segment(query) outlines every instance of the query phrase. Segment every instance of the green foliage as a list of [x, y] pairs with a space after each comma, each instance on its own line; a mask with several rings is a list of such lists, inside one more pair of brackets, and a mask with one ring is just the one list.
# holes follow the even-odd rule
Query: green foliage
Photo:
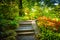
[[0, 24], [1, 28], [0, 26], [1, 31], [4, 31], [8, 29], [8, 30], [11, 29], [16, 29], [18, 26], [18, 22], [10, 20], [3, 20], [5, 19], [1, 20]]
[[[6, 30], [2, 32], [1, 31], [0, 37], [1, 35], [3, 39], [1, 40], [7, 40], [7, 39], [9, 40], [14, 39], [9, 37], [13, 37], [16, 38], [13, 36], [16, 36], [16, 32], [13, 31], [15, 30]], [[9, 38], [11, 39], [8, 39]]]
[[40, 35], [39, 33], [37, 37], [38, 39], [39, 40], [60, 40], [60, 33], [56, 33], [51, 30], [50, 30], [47, 28], [43, 26], [42, 26], [38, 29], [40, 29]]
[[[47, 18], [51, 18], [53, 21], [53, 18], [57, 18], [58, 21], [60, 18], [60, 5], [58, 5], [54, 6], [54, 3], [51, 2], [51, 0], [44, 0], [44, 2], [41, 2], [41, 0], [23, 0], [22, 2], [24, 14], [23, 15], [25, 14], [25, 16], [19, 18], [21, 19], [24, 20], [31, 20], [39, 18], [37, 17], [46, 16]], [[39, 36], [38, 39], [41, 40], [60, 40], [60, 33], [55, 33], [55, 32], [44, 27], [40, 27], [40, 34], [37, 36]], [[40, 20], [40, 22], [41, 22], [41, 21]], [[44, 23], [44, 22], [43, 21], [43, 23]], [[43, 25], [42, 24], [42, 26], [43, 26]], [[58, 31], [59, 31], [59, 30], [58, 29]]]
[[17, 40], [15, 38], [16, 34], [15, 29], [18, 27], [19, 23], [18, 25], [19, 17], [19, 10], [18, 5], [16, 0], [4, 0], [0, 2], [1, 3], [0, 6], [0, 40]]
[[[56, 17], [56, 18], [59, 18], [58, 16], [59, 16], [59, 14], [58, 11], [57, 12], [55, 10], [58, 10], [59, 4], [58, 7], [55, 8], [55, 6], [53, 4], [50, 0], [44, 0], [44, 2], [43, 5], [41, 4], [41, 0], [35, 0], [35, 1], [34, 0], [23, 0], [22, 3], [23, 4], [23, 11], [24, 11], [24, 13], [27, 13], [28, 15], [27, 17], [30, 19], [35, 19], [38, 18], [39, 16], [46, 16], [46, 17], [55, 18]], [[27, 10], [27, 12], [24, 11], [24, 10]], [[27, 9], [28, 8], [28, 10]], [[30, 10], [28, 11], [28, 10]], [[53, 7], [52, 6], [53, 6]], [[26, 15], [25, 16], [26, 16]]]
[[58, 6], [55, 6], [53, 10], [54, 14], [56, 14], [56, 17], [60, 18], [60, 5], [56, 5]]

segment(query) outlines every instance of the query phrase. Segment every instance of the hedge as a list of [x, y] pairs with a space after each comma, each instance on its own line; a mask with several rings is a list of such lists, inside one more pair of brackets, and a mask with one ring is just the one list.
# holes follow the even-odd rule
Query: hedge
[[16, 34], [15, 30], [18, 26], [19, 24], [18, 23], [19, 11], [18, 5], [16, 0], [1, 0], [0, 3], [0, 40], [17, 40], [15, 38]]

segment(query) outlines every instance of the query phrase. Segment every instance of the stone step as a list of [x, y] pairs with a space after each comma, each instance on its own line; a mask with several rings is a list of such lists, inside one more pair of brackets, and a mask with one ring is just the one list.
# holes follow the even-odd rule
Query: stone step
[[29, 21], [21, 21], [20, 24], [32, 24], [32, 20], [27, 20]]
[[36, 33], [33, 32], [21, 32], [16, 34], [20, 35], [32, 35]]
[[33, 27], [20, 27], [16, 30], [33, 30]]
[[21, 35], [19, 36], [17, 36], [17, 40], [35, 40], [35, 36], [33, 35], [22, 35], [24, 36]]
[[20, 24], [20, 27], [32, 27], [32, 24]]
[[35, 30], [33, 30], [16, 30], [16, 32], [31, 32]]
[[32, 22], [20, 22], [20, 26], [22, 24], [32, 24]]
[[21, 21], [20, 23], [20, 27], [16, 30], [17, 34], [17, 40], [35, 40], [35, 25], [36, 27], [35, 22], [34, 20], [28, 20], [26, 21]]

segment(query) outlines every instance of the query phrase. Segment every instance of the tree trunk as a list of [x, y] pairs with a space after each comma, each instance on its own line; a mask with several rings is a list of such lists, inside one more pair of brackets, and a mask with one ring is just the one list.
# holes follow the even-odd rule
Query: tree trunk
[[19, 9], [19, 15], [22, 16], [23, 16], [23, 9], [22, 0], [19, 0], [19, 7], [20, 11]]

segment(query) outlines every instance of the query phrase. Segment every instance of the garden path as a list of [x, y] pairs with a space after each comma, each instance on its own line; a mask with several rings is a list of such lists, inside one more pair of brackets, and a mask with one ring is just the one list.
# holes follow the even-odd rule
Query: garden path
[[38, 33], [37, 28], [36, 21], [34, 20], [28, 20], [26, 21], [22, 21], [20, 22], [20, 26], [17, 30], [17, 40], [36, 40], [35, 34], [36, 35]]

